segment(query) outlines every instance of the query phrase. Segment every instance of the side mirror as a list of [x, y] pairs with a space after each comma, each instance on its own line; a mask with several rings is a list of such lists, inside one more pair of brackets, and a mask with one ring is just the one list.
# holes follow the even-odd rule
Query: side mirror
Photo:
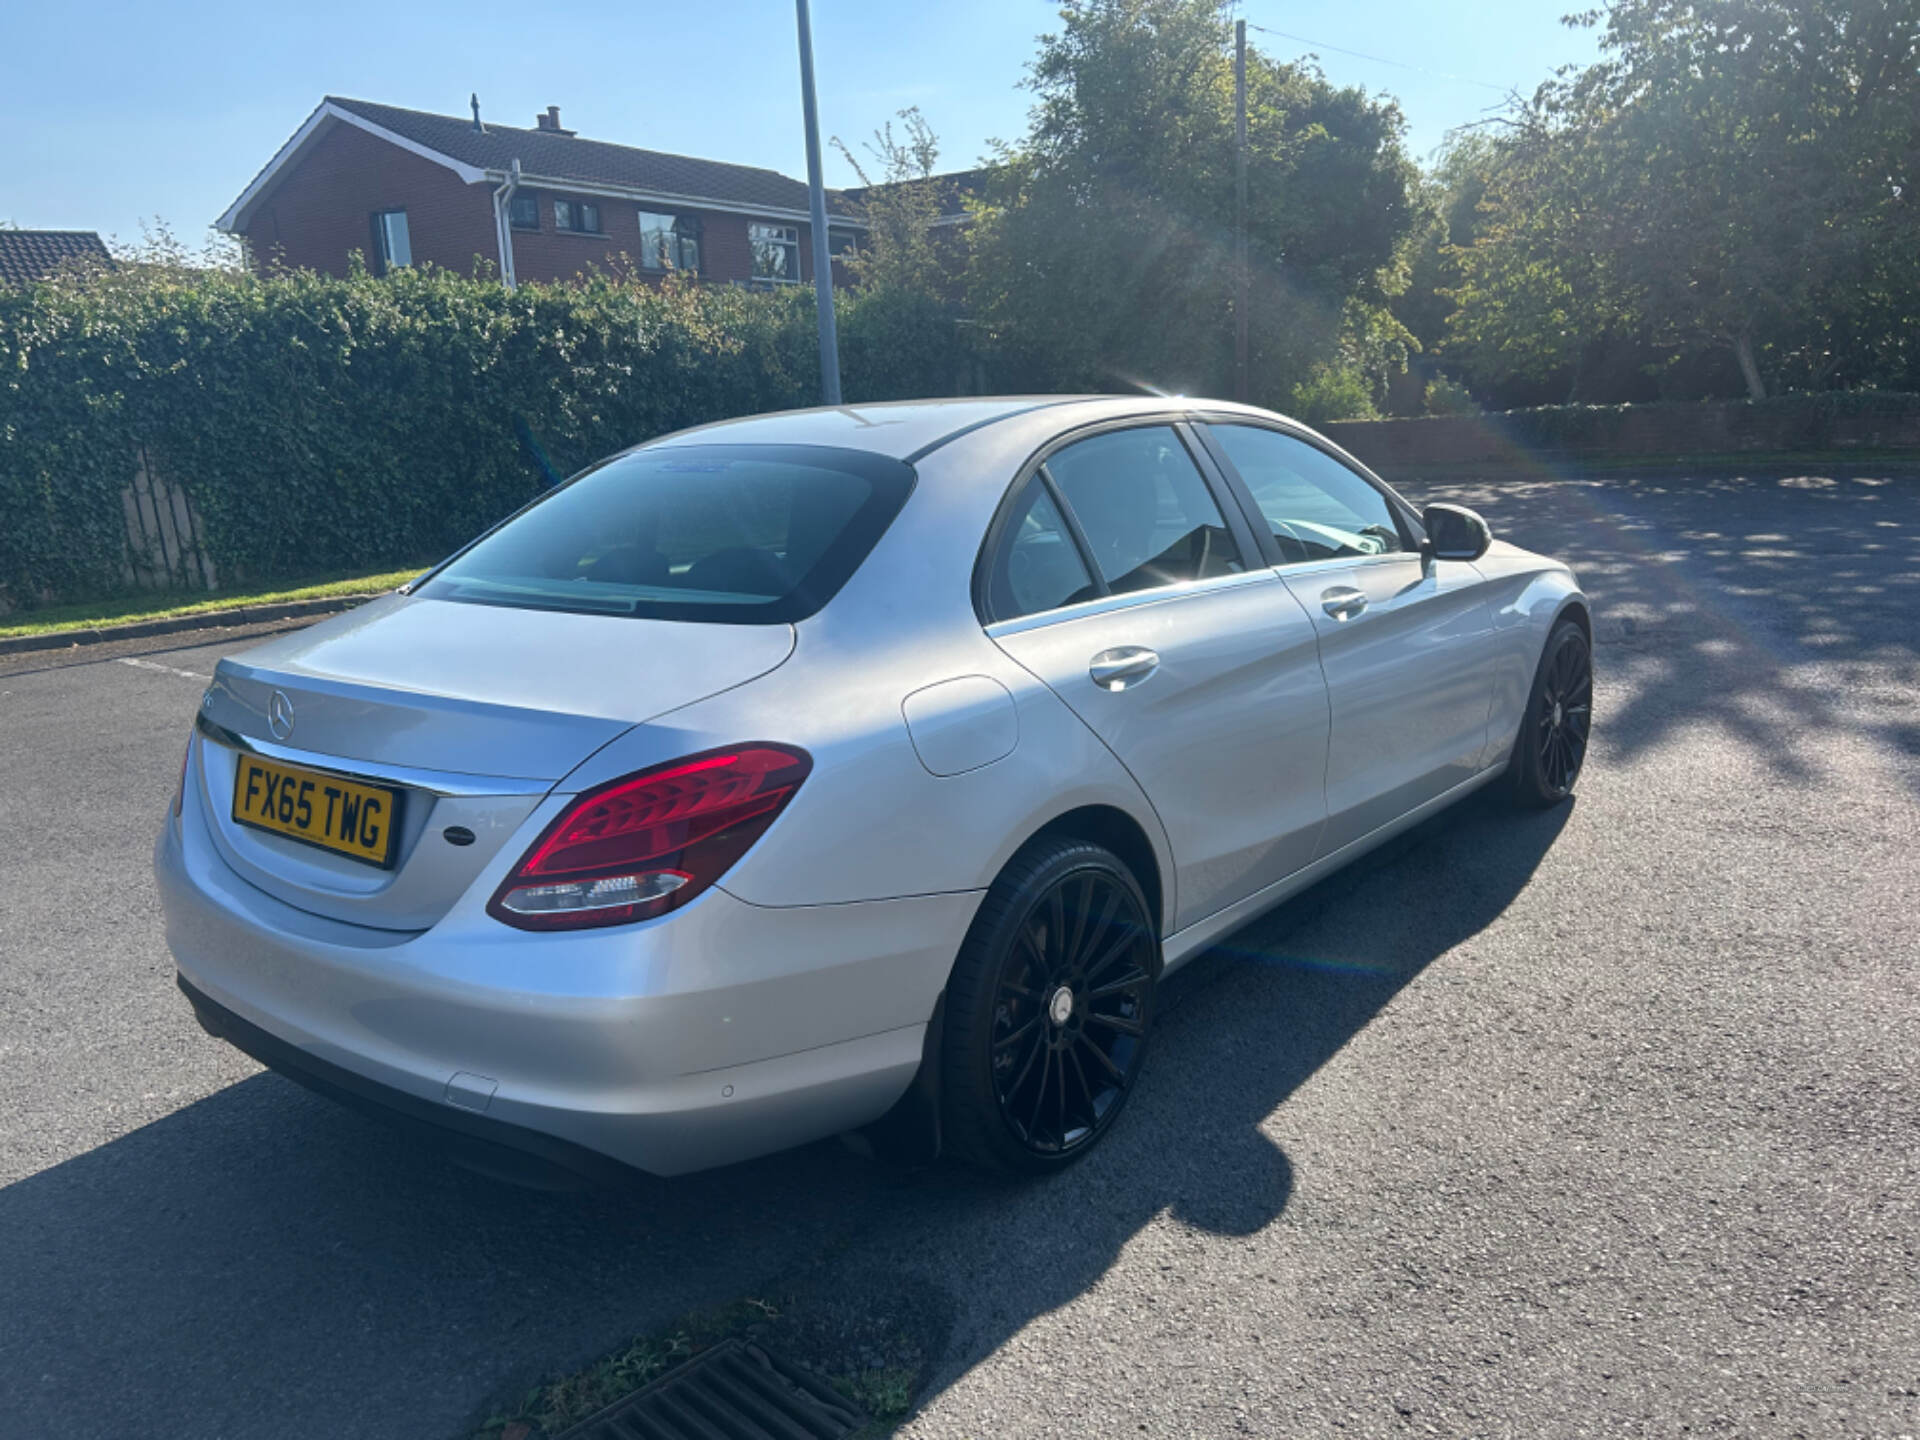
[[1438, 503], [1427, 507], [1421, 516], [1427, 538], [1423, 551], [1425, 558], [1455, 561], [1475, 561], [1487, 552], [1493, 538], [1487, 522], [1473, 510], [1452, 504]]

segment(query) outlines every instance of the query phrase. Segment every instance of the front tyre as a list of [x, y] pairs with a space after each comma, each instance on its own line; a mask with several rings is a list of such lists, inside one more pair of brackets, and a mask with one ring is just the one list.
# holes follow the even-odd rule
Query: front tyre
[[1568, 799], [1581, 772], [1590, 737], [1593, 682], [1590, 645], [1584, 628], [1569, 617], [1557, 623], [1545, 645], [1511, 760], [1513, 794], [1518, 803], [1531, 809], [1551, 806]]
[[942, 1061], [943, 1133], [951, 1152], [976, 1164], [1005, 1171], [1044, 1172], [1063, 1167], [1087, 1152], [1110, 1129], [1138, 1080], [1162, 957], [1142, 888], [1124, 863], [1103, 847], [1068, 838], [1035, 841], [1014, 858], [989, 890], [961, 949], [948, 990]]

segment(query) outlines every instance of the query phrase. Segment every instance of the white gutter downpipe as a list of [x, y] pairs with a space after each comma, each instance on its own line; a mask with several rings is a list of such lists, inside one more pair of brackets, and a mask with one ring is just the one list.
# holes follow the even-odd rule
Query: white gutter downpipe
[[521, 182], [521, 168], [519, 160], [514, 158], [506, 180], [494, 191], [493, 202], [496, 226], [496, 238], [500, 262], [500, 271], [503, 284], [509, 291], [517, 287], [513, 259], [512, 231], [508, 207]]

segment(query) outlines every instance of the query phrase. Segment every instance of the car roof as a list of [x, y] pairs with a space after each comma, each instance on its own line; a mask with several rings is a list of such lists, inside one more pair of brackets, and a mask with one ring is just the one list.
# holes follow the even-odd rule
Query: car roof
[[769, 413], [713, 423], [670, 434], [650, 443], [649, 447], [697, 444], [789, 444], [828, 445], [876, 452], [909, 462], [964, 433], [1013, 417], [1044, 409], [1059, 410], [1063, 428], [1094, 419], [1139, 414], [1159, 414], [1188, 409], [1235, 410], [1246, 408], [1223, 402], [1149, 396], [1031, 395], [880, 402]]

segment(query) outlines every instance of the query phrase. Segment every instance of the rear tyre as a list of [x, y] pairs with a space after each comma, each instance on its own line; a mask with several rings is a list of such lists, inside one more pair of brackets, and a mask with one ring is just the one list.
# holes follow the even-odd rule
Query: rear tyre
[[1016, 855], [990, 889], [963, 944], [947, 991], [941, 1084], [944, 1141], [951, 1154], [984, 1167], [1009, 1172], [1045, 1173], [1073, 1163], [1092, 1148], [1114, 1124], [1140, 1074], [1161, 964], [1160, 945], [1141, 886], [1124, 863], [1101, 846], [1065, 838], [1035, 841]]
[[1570, 618], [1561, 620], [1550, 634], [1539, 663], [1510, 764], [1513, 799], [1524, 808], [1542, 808], [1561, 803], [1570, 796], [1582, 768], [1590, 736], [1593, 683], [1590, 645], [1582, 625]]

